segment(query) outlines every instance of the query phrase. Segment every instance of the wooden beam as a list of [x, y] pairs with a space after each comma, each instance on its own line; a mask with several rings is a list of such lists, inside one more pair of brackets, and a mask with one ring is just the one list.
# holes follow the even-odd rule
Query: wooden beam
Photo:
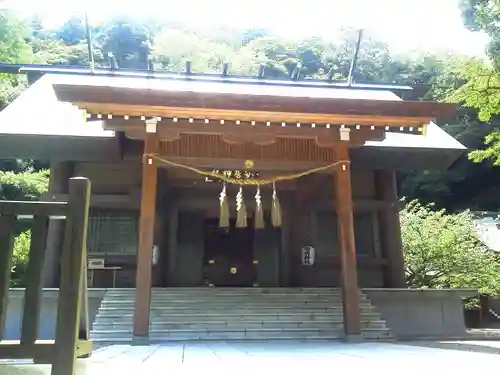
[[152, 252], [153, 246], [156, 209], [157, 181], [158, 176], [156, 159], [147, 155], [157, 153], [159, 144], [157, 134], [155, 133], [147, 133], [144, 145], [144, 149], [142, 179], [141, 202], [139, 229], [139, 237], [138, 256], [136, 280], [136, 300], [135, 304], [133, 332], [134, 336], [147, 336], [149, 333], [149, 321], [151, 290], [152, 268]]
[[[138, 196], [131, 194], [92, 194], [90, 198], [90, 207], [108, 208], [123, 209], [138, 209], [139, 205]], [[42, 195], [42, 199], [46, 200], [50, 199], [55, 202], [65, 202], [68, 198], [68, 194], [58, 194], [44, 193]]]
[[[181, 134], [195, 134], [218, 135], [227, 143], [233, 143], [238, 144], [251, 143], [265, 145], [275, 143], [277, 138], [300, 139], [314, 139], [319, 147], [331, 147], [340, 141], [340, 125], [328, 127], [320, 124], [312, 128], [310, 124], [302, 124], [298, 127], [296, 123], [281, 124], [283, 123], [274, 123], [268, 126], [263, 122], [253, 124], [249, 122], [233, 122], [226, 121], [222, 124], [216, 120], [207, 122], [203, 119], [178, 119], [177, 121], [167, 118], [158, 122], [158, 136], [160, 140], [171, 141], [180, 139]], [[144, 139], [145, 131], [140, 120], [131, 119], [127, 120], [116, 118], [105, 120], [104, 129], [125, 132], [128, 138], [135, 139]], [[368, 141], [382, 141], [385, 137], [385, 129], [380, 127], [366, 127], [352, 128], [351, 135], [351, 143], [361, 145]], [[416, 127], [414, 133], [418, 134]]]
[[77, 355], [77, 347], [79, 339], [80, 319], [82, 300], [82, 275], [86, 268], [86, 246], [88, 217], [90, 193], [90, 181], [82, 177], [75, 177], [70, 179], [69, 187], [68, 212], [65, 228], [65, 232], [61, 263], [61, 276], [58, 303], [54, 361], [52, 367], [52, 375], [63, 375], [74, 374]]
[[43, 266], [45, 258], [47, 233], [49, 221], [48, 216], [35, 216], [31, 237], [31, 242], [30, 247], [28, 264], [26, 272], [27, 284], [24, 301], [21, 334], [21, 344], [34, 344], [37, 338], [38, 332], [38, 328], [42, 302], [42, 278]]
[[[216, 120], [235, 121], [285, 122], [325, 124], [337, 124], [384, 127], [389, 126], [420, 127], [424, 126], [436, 118], [432, 116], [404, 116], [376, 115], [377, 109], [371, 108], [372, 112], [364, 114], [315, 113], [307, 111], [303, 113], [295, 111], [286, 112], [278, 111], [258, 111], [239, 109], [230, 110], [224, 109], [194, 108], [142, 105], [134, 105], [106, 103], [77, 102], [76, 105], [90, 113], [97, 114], [108, 114], [122, 116], [134, 116], [191, 118]], [[316, 102], [309, 100], [310, 105]]]
[[7, 215], [0, 211], [0, 341], [2, 340], [5, 323], [5, 319], [7, 314], [7, 310], [9, 297], [9, 288], [11, 276], [13, 247], [14, 243], [13, 239], [14, 235], [14, 229], [16, 222], [16, 217], [12, 215]]
[[34, 202], [18, 201], [0, 201], [0, 213], [3, 215], [8, 215], [29, 216], [34, 215], [57, 216], [65, 216], [67, 208], [67, 202], [44, 202], [38, 201]]
[[349, 149], [347, 143], [336, 147], [337, 159], [342, 162], [336, 167], [335, 184], [335, 189], [338, 229], [340, 244], [340, 254], [342, 269], [342, 288], [344, 315], [344, 325], [346, 337], [359, 336], [361, 332], [360, 321], [357, 271], [354, 228], [352, 195], [350, 169]]
[[[302, 90], [296, 87], [292, 88], [248, 85], [219, 85], [218, 89], [212, 91], [213, 85], [209, 88], [204, 87], [199, 92], [199, 83], [191, 82], [190, 87], [178, 90], [176, 85], [166, 84], [160, 89], [134, 87], [130, 88], [123, 87], [70, 85], [54, 85], [59, 100], [72, 102], [76, 104], [84, 102], [103, 105], [120, 103], [125, 106], [180, 107], [187, 110], [198, 109], [209, 109], [233, 111], [260, 111], [289, 113], [320, 114], [360, 114], [384, 116], [420, 116], [430, 118], [455, 117], [456, 104], [419, 101], [385, 100], [354, 97], [351, 93], [357, 91], [338, 91], [333, 95], [328, 94], [326, 89], [318, 96], [316, 89], [311, 98], [311, 91]], [[154, 115], [147, 112], [141, 115]], [[350, 97], [341, 97], [347, 93]]]
[[[57, 350], [54, 343], [54, 340], [37, 340], [34, 345], [30, 344], [21, 344], [20, 341], [14, 340], [5, 340], [0, 342], [0, 359], [26, 359], [33, 358], [35, 363], [40, 364], [52, 364], [57, 356]], [[92, 342], [79, 340], [76, 345], [76, 356], [81, 357], [85, 356], [92, 352]], [[70, 373], [64, 373], [64, 375], [74, 375]], [[52, 374], [58, 374], [53, 370]]]

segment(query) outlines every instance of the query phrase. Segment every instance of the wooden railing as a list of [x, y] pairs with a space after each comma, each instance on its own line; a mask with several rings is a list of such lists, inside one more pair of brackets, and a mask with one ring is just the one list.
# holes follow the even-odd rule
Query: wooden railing
[[[68, 202], [26, 202], [0, 201], [0, 359], [32, 359], [37, 363], [52, 363], [52, 375], [75, 375], [76, 358], [90, 355], [92, 348], [89, 336], [86, 265], [86, 239], [90, 192], [90, 181], [85, 178], [70, 178]], [[50, 217], [66, 217], [66, 222], [61, 259], [61, 273], [57, 312], [56, 333], [55, 340], [49, 341], [37, 340], [38, 327], [42, 301], [42, 275], [45, 256], [47, 234]], [[20, 341], [2, 341], [9, 296], [9, 286], [11, 274], [15, 229], [17, 218], [33, 217], [33, 222], [28, 263], [26, 273], [26, 284]]]

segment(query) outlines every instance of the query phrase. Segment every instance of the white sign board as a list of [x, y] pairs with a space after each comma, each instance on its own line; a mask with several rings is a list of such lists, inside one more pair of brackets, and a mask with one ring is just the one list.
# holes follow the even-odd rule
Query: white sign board
[[89, 260], [88, 258], [88, 263], [87, 268], [91, 270], [92, 269], [101, 269], [105, 268], [105, 259], [103, 258], [90, 258]]
[[301, 248], [301, 251], [302, 265], [306, 266], [310, 266], [314, 265], [315, 250], [313, 247], [309, 246], [305, 246]]
[[157, 245], [156, 244], [153, 248], [152, 261], [153, 265], [157, 265], [159, 261], [159, 249]]

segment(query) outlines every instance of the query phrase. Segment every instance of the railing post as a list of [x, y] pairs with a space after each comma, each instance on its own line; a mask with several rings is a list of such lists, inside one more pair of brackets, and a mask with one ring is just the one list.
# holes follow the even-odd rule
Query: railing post
[[23, 315], [21, 334], [21, 344], [34, 344], [37, 338], [38, 328], [38, 323], [41, 309], [42, 289], [42, 274], [45, 255], [47, 233], [49, 217], [45, 215], [35, 215], [33, 226], [31, 233], [31, 240], [28, 264], [26, 272], [26, 278], [27, 284], [24, 298]]
[[0, 340], [2, 339], [9, 297], [9, 287], [11, 275], [12, 262], [13, 244], [14, 246], [13, 235], [14, 228], [16, 221], [16, 217], [12, 215], [6, 215], [4, 216], [0, 215]]
[[76, 356], [80, 325], [81, 303], [83, 281], [82, 273], [85, 268], [85, 262], [88, 213], [90, 196], [90, 180], [80, 177], [70, 178], [68, 201], [68, 207], [61, 265], [61, 277], [59, 293], [56, 334], [52, 371], [52, 375], [71, 375], [75, 373]]

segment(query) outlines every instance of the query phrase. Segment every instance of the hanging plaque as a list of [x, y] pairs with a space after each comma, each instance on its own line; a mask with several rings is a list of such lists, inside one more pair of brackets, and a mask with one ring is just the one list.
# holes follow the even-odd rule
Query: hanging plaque
[[304, 246], [301, 248], [302, 264], [302, 265], [306, 266], [310, 266], [314, 265], [315, 250], [314, 247], [308, 246]]

